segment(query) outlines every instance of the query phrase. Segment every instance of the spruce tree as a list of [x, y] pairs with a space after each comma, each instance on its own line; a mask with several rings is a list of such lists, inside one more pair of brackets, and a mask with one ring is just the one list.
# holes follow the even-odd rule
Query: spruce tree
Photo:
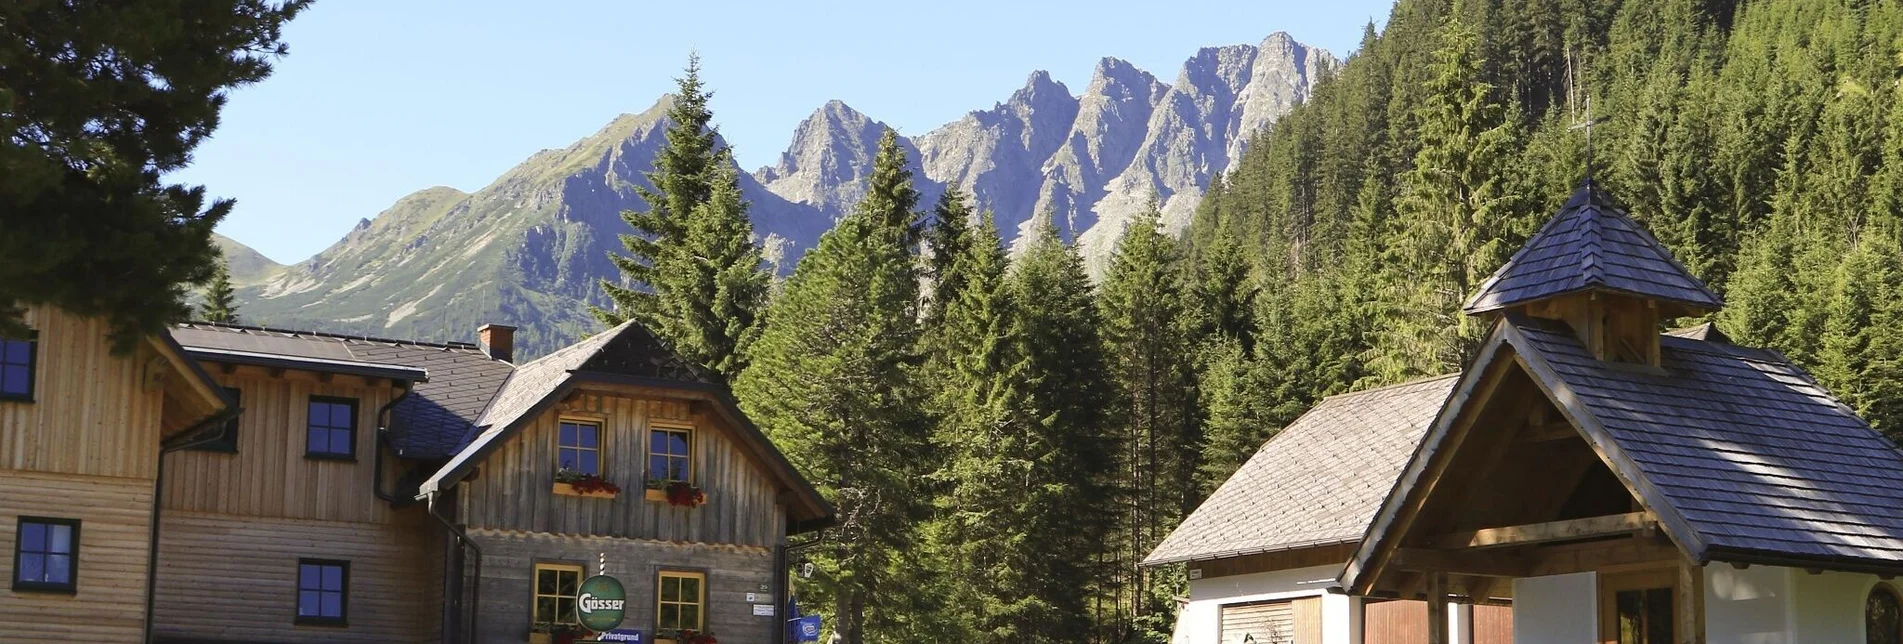
[[[1142, 558], [1199, 500], [1196, 473], [1202, 438], [1195, 400], [1194, 366], [1183, 278], [1176, 242], [1163, 234], [1155, 205], [1126, 227], [1103, 281], [1099, 301], [1104, 321], [1103, 333], [1109, 371], [1119, 393], [1116, 444], [1118, 465], [1126, 495], [1119, 539], [1129, 566]], [[1117, 600], [1136, 618], [1149, 618], [1129, 625], [1130, 629], [1158, 627], [1155, 594], [1173, 592], [1174, 588], [1148, 583], [1159, 571], [1128, 573], [1119, 585]], [[1145, 631], [1144, 637], [1161, 637], [1156, 631]]]
[[1456, 16], [1443, 34], [1445, 44], [1436, 54], [1426, 100], [1418, 109], [1420, 149], [1414, 156], [1413, 168], [1402, 177], [1396, 207], [1401, 226], [1389, 247], [1388, 282], [1391, 293], [1372, 357], [1376, 371], [1383, 380], [1396, 381], [1445, 372], [1462, 364], [1484, 332], [1480, 319], [1459, 314], [1459, 306], [1519, 244], [1513, 239], [1515, 204], [1507, 181], [1516, 139], [1514, 123], [1490, 84], [1481, 79], [1483, 63], [1478, 35]]
[[652, 187], [635, 187], [649, 209], [621, 213], [635, 233], [620, 236], [628, 255], [610, 255], [622, 276], [620, 284], [604, 279], [600, 285], [613, 308], [593, 308], [594, 316], [610, 327], [632, 319], [650, 330], [681, 355], [732, 378], [744, 368], [745, 345], [756, 330], [769, 278], [751, 238], [753, 232], [730, 149], [719, 146], [717, 131], [711, 126], [710, 93], [701, 85], [698, 56], [691, 58], [667, 112], [666, 142], [647, 177]]
[[212, 278], [205, 289], [204, 300], [198, 318], [207, 322], [234, 324], [239, 323], [238, 308], [235, 302], [234, 289], [229, 278], [229, 273], [226, 263], [221, 259], [216, 266]]
[[914, 374], [919, 365], [919, 287], [917, 194], [894, 134], [888, 131], [882, 140], [866, 197], [802, 260], [768, 311], [758, 341], [750, 349], [751, 362], [736, 382], [736, 393], [746, 411], [837, 507], [838, 525], [810, 553], [819, 571], [810, 591], [802, 591], [848, 644], [895, 641], [891, 634], [903, 623], [904, 595], [917, 590], [892, 583], [900, 572], [915, 567], [916, 521], [923, 517], [922, 476], [933, 462], [924, 392]]
[[0, 2], [0, 130], [9, 134], [0, 144], [0, 337], [27, 333], [20, 305], [51, 305], [77, 315], [106, 318], [116, 351], [131, 351], [139, 337], [191, 316], [190, 290], [211, 280], [219, 255], [211, 232], [235, 205], [229, 198], [206, 201], [206, 189], [167, 181], [190, 162], [193, 150], [216, 129], [230, 90], [264, 80], [285, 49], [281, 28], [309, 5], [308, 0], [163, 0], [139, 3]]

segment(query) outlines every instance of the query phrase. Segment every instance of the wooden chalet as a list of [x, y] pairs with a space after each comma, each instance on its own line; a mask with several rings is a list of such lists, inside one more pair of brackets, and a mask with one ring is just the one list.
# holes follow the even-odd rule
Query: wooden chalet
[[1756, 644], [1854, 644], [1899, 642], [1897, 573], [1903, 572], [1903, 453], [1780, 354], [1735, 345], [1711, 326], [1661, 334], [1661, 321], [1715, 312], [1723, 303], [1598, 189], [1588, 183], [1468, 302], [1466, 313], [1493, 318], [1492, 330], [1436, 415], [1340, 576], [1342, 587], [1356, 596], [1423, 599], [1432, 605], [1512, 603], [1515, 641], [1521, 644], [1750, 642]]
[[[1428, 603], [1417, 599], [1373, 599], [1343, 595], [1335, 581], [1457, 378], [1444, 376], [1326, 398], [1267, 442], [1147, 556], [1144, 566], [1185, 564], [1189, 574], [1189, 597], [1177, 617], [1174, 644], [1404, 644], [1426, 641]], [[1511, 639], [1511, 611], [1504, 606], [1461, 606], [1450, 607], [1445, 626], [1449, 640], [1477, 644], [1504, 644]]]
[[[0, 601], [0, 641], [235, 643], [318, 642], [551, 642], [574, 618], [574, 585], [603, 568], [626, 585], [630, 610], [622, 629], [643, 631], [648, 642], [672, 628], [712, 631], [724, 642], [779, 642], [786, 538], [829, 523], [832, 510], [736, 408], [719, 379], [680, 361], [638, 326], [622, 325], [537, 361], [512, 363], [513, 328], [485, 325], [481, 343], [427, 343], [239, 326], [188, 323], [146, 340], [125, 357], [108, 353], [104, 322], [33, 308], [31, 339], [0, 339], [0, 545], [14, 551], [0, 562], [12, 584]], [[675, 506], [647, 491], [648, 480], [698, 489], [706, 502], [695, 507]], [[559, 481], [582, 475], [621, 488], [613, 495]]]
[[0, 568], [7, 581], [0, 593], [0, 642], [141, 642], [150, 624], [158, 488], [162, 473], [162, 455], [219, 435], [233, 407], [216, 384], [168, 334], [143, 338], [130, 352], [113, 353], [104, 319], [80, 317], [47, 307], [30, 307], [25, 318], [35, 334], [21, 338], [0, 338], [0, 550]]

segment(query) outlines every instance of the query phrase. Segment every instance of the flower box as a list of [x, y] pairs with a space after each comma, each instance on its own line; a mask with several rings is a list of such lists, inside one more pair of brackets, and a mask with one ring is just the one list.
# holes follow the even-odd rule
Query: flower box
[[[664, 503], [668, 500], [665, 490], [650, 488], [645, 490], [645, 501]], [[656, 640], [656, 644], [658, 644], [663, 640]]]
[[650, 502], [665, 503], [671, 506], [691, 509], [706, 503], [706, 494], [698, 487], [683, 481], [667, 481], [651, 480], [647, 482], [644, 498]]
[[577, 490], [573, 484], [561, 482], [555, 482], [553, 485], [553, 493], [559, 495], [585, 497], [586, 498], [598, 498], [613, 499], [618, 496], [618, 492], [600, 491], [592, 491], [586, 492]]

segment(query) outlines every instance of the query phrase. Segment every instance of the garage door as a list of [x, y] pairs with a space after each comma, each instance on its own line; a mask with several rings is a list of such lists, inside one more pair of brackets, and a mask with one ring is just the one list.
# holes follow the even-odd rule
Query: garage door
[[1224, 605], [1221, 610], [1220, 644], [1296, 644], [1295, 613], [1292, 601]]

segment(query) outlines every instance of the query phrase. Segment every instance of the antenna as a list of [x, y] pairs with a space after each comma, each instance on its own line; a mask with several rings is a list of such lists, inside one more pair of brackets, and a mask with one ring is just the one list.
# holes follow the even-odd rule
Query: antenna
[[1570, 126], [1568, 130], [1584, 130], [1586, 139], [1586, 165], [1585, 182], [1590, 185], [1594, 182], [1596, 169], [1592, 134], [1594, 127], [1607, 121], [1606, 117], [1594, 118], [1591, 97], [1589, 92], [1585, 99], [1585, 121]]

